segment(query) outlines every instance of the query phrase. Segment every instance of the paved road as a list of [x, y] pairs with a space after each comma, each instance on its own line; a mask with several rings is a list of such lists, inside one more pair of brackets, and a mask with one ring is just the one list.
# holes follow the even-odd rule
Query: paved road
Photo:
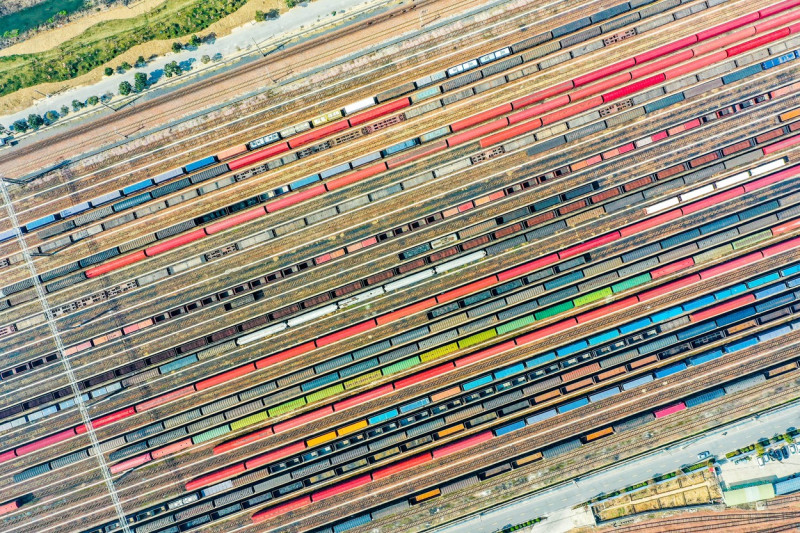
[[[282, 35], [287, 38], [319, 20], [320, 24], [327, 22], [331, 23], [350, 15], [353, 9], [361, 10], [367, 8], [369, 3], [376, 6], [385, 3], [381, 0], [317, 0], [301, 4], [285, 13], [275, 20], [258, 23], [253, 22], [234, 29], [231, 34], [220, 38], [214, 42], [201, 45], [193, 50], [187, 50], [177, 53], [170, 53], [152, 60], [146, 67], [132, 69], [123, 75], [117, 74], [104, 78], [94, 85], [82, 86], [39, 100], [27, 109], [16, 113], [0, 116], [0, 124], [7, 126], [19, 119], [24, 119], [31, 113], [45, 114], [49, 110], [58, 110], [64, 105], [70, 107], [73, 100], [85, 101], [89, 97], [94, 95], [99, 96], [107, 92], [117, 93], [120, 82], [127, 79], [132, 85], [135, 72], [146, 72], [150, 77], [150, 81], [155, 88], [169, 79], [163, 76], [163, 66], [175, 60], [185, 67], [199, 68], [204, 66], [199, 60], [204, 54], [213, 57], [217, 54], [226, 59], [241, 55], [247, 51], [256, 53], [256, 46]], [[336, 16], [330, 15], [336, 10]], [[213, 63], [207, 67], [214, 67]], [[210, 71], [215, 73], [216, 69]]]
[[490, 533], [508, 524], [516, 524], [580, 504], [603, 492], [608, 493], [637, 482], [652, 478], [656, 475], [676, 470], [683, 465], [696, 462], [698, 453], [708, 450], [715, 455], [723, 455], [729, 451], [748, 445], [763, 437], [770, 437], [791, 427], [797, 426], [800, 421], [800, 401], [774, 411], [722, 427], [701, 437], [694, 438], [684, 443], [670, 446], [665, 449], [604, 472], [598, 473], [522, 499], [506, 506], [490, 510], [462, 521], [436, 529], [437, 533], [459, 533], [466, 531], [473, 533]]

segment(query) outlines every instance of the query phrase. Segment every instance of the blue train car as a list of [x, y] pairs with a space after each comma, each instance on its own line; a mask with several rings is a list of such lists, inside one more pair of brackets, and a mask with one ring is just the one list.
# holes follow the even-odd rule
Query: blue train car
[[217, 161], [215, 156], [210, 156], [200, 160], [187, 164], [184, 168], [187, 173], [192, 172], [211, 165]]

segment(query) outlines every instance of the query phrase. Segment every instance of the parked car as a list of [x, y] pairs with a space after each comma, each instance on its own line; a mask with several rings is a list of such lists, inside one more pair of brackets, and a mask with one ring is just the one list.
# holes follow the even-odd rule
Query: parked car
[[711, 455], [709, 451], [703, 451], [698, 454], [698, 459], [701, 460], [708, 458]]
[[759, 467], [763, 467], [765, 463], [765, 461], [763, 457], [759, 456], [758, 458], [757, 456], [757, 462]]
[[794, 443], [793, 443], [789, 445], [789, 450], [791, 454], [793, 454], [797, 453], [797, 445]]
[[786, 446], [783, 446], [780, 450], [781, 453], [783, 457], [783, 459], [787, 459], [789, 458], [789, 454], [788, 450]]

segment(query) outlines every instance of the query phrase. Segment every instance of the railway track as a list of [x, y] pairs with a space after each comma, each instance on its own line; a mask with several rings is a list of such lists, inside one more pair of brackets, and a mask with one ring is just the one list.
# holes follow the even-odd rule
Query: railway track
[[[382, 203], [379, 203], [341, 218], [329, 218], [328, 227], [339, 234], [329, 245], [313, 233], [314, 229], [291, 230], [287, 237], [269, 246], [268, 258], [258, 248], [227, 258], [204, 263], [203, 269], [169, 279], [175, 284], [169, 296], [165, 291], [167, 280], [154, 284], [144, 292], [120, 296], [109, 302], [73, 315], [70, 320], [85, 317], [101, 311], [110, 304], [118, 305], [112, 316], [103, 316], [87, 324], [83, 330], [63, 333], [77, 343], [87, 339], [96, 344], [68, 355], [89, 376], [110, 369], [112, 358], [150, 357], [169, 346], [177, 351], [158, 363], [158, 377], [154, 373], [146, 384], [104, 398], [106, 382], [90, 385], [96, 420], [104, 422], [96, 427], [102, 437], [112, 443], [103, 453], [114, 453], [114, 473], [126, 513], [157, 507], [163, 514], [166, 503], [196, 489], [187, 489], [184, 484], [237, 461], [247, 461], [253, 453], [302, 440], [303, 449], [315, 449], [321, 432], [363, 419], [368, 427], [382, 423], [376, 415], [459, 382], [459, 396], [473, 389], [466, 384], [486, 379], [483, 374], [491, 375], [491, 395], [509, 388], [494, 374], [505, 366], [539, 355], [549, 348], [557, 351], [560, 362], [564, 358], [564, 375], [572, 376], [565, 359], [577, 350], [569, 344], [577, 341], [576, 333], [583, 340], [583, 335], [601, 331], [601, 328], [613, 328], [619, 334], [623, 325], [675, 304], [683, 304], [702, 295], [712, 298], [701, 305], [702, 312], [688, 305], [682, 310], [690, 322], [718, 316], [705, 307], [728, 305], [731, 296], [718, 289], [745, 281], [798, 259], [792, 175], [797, 150], [794, 120], [787, 111], [797, 104], [793, 87], [794, 66], [775, 63], [767, 50], [766, 56], [751, 57], [732, 67], [750, 68], [748, 72], [758, 72], [753, 78], [725, 78], [724, 65], [711, 64], [722, 81], [716, 94], [731, 104], [720, 110], [721, 101], [712, 102], [714, 94], [707, 94], [706, 70], [701, 78], [679, 88], [683, 92], [694, 91], [703, 98], [685, 98], [670, 110], [633, 122], [623, 128], [611, 128], [593, 139], [603, 139], [593, 144], [590, 139], [568, 144], [582, 137], [565, 137], [585, 127], [588, 122], [568, 123], [579, 115], [559, 115], [567, 124], [562, 132], [564, 147], [558, 153], [539, 154], [525, 144], [513, 157], [496, 159], [492, 164], [480, 165], [471, 161], [464, 174], [449, 175], [431, 198], [432, 187], [409, 188], [407, 195], [398, 193], [398, 210], [382, 213]], [[512, 460], [522, 449], [546, 449], [648, 408], [660, 413], [663, 407], [687, 395], [716, 386], [720, 381], [747, 373], [762, 372], [791, 360], [795, 366], [797, 335], [788, 329], [776, 337], [779, 326], [793, 319], [759, 322], [758, 327], [731, 330], [726, 340], [703, 341], [692, 349], [726, 349], [743, 339], [756, 339], [756, 347], [733, 350], [729, 355], [704, 362], [702, 366], [685, 365], [676, 378], [658, 374], [676, 359], [659, 350], [657, 359], [664, 362], [638, 371], [632, 365], [625, 376], [604, 383], [634, 383], [640, 376], [656, 376], [654, 385], [619, 387], [617, 395], [592, 401], [596, 407], [568, 413], [572, 408], [563, 410], [559, 416], [516, 426], [519, 417], [538, 413], [541, 409], [570, 405], [577, 398], [606, 386], [598, 378], [591, 387], [585, 384], [572, 389], [572, 378], [563, 380], [563, 391], [558, 398], [529, 401], [525, 407], [507, 413], [500, 410], [493, 413], [501, 419], [482, 427], [477, 423], [457, 431], [457, 434], [437, 435], [435, 441], [415, 445], [415, 453], [429, 453], [432, 459], [423, 466], [408, 470], [404, 479], [399, 476], [374, 479], [367, 486], [348, 492], [336, 493], [328, 502], [296, 513], [293, 516], [275, 518], [270, 524], [291, 521], [290, 531], [322, 524], [321, 520], [347, 516], [403, 494], [411, 494], [475, 470], [476, 464], [484, 468]], [[243, 291], [264, 290], [265, 302], [226, 311], [224, 321], [248, 320], [268, 310], [271, 314], [297, 298], [316, 298], [322, 291], [330, 291], [383, 269], [412, 265], [414, 257], [404, 257], [399, 262], [393, 256], [424, 243], [429, 244], [443, 235], [491, 222], [492, 226], [457, 237], [447, 243], [463, 243], [489, 232], [500, 231], [483, 244], [499, 247], [492, 260], [482, 261], [455, 274], [449, 274], [329, 317], [309, 317], [317, 306], [330, 305], [354, 293], [335, 294], [326, 302], [315, 302], [303, 309], [267, 319], [273, 323], [299, 319], [286, 327], [303, 327], [251, 345], [233, 343], [233, 348], [196, 366], [198, 346], [182, 348], [200, 333], [204, 336], [226, 325], [220, 322], [225, 298], [201, 312], [185, 309], [195, 298], [202, 299], [216, 290], [235, 290], [269, 262], [271, 269], [286, 268], [293, 261], [331, 252], [341, 246], [343, 250], [358, 238], [378, 234], [377, 240], [388, 241], [380, 247], [349, 257], [345, 252], [342, 261], [325, 265], [315, 272], [308, 266], [299, 269], [307, 272], [266, 288], [248, 286]], [[55, 527], [78, 528], [75, 521], [80, 510], [93, 512], [83, 522], [102, 524], [111, 518], [103, 489], [98, 485], [97, 471], [86, 466], [91, 459], [62, 462], [63, 456], [86, 446], [79, 426], [71, 427], [74, 413], [68, 407], [52, 418], [52, 413], [37, 415], [25, 429], [7, 427], [12, 456], [5, 447], [0, 468], [0, 484], [10, 487], [12, 498], [27, 490], [37, 499], [2, 520], [14, 531], [35, 526], [40, 531], [49, 531]], [[655, 195], [637, 200], [631, 209], [596, 221], [590, 218], [568, 225], [569, 230], [545, 240], [532, 236], [540, 245], [515, 249], [504, 244], [517, 238], [514, 220], [502, 218], [530, 203], [558, 192], [559, 202], [577, 201], [579, 196], [568, 196], [569, 187], [585, 185], [587, 179], [599, 180], [592, 193], [616, 186], [620, 195], [660, 187]], [[170, 257], [157, 257], [124, 272], [91, 270], [100, 279], [88, 282], [86, 288], [121, 280], [125, 275], [141, 276], [151, 268], [167, 268], [174, 260], [187, 261], [187, 255], [207, 252], [229, 240], [248, 238], [277, 222], [283, 224], [297, 219], [297, 213], [306, 216], [306, 210], [321, 209], [331, 205], [320, 198], [258, 223], [231, 230], [231, 236], [211, 237], [203, 242], [175, 250]], [[443, 154], [422, 159], [397, 173], [359, 184], [351, 189], [332, 194], [329, 198], [348, 201], [352, 194], [374, 195], [384, 187], [391, 187], [397, 177], [408, 179], [438, 163], [452, 163], [470, 155], [479, 148], [489, 148], [494, 131], [479, 135], [443, 158]], [[320, 487], [332, 488], [343, 479], [366, 473], [389, 463], [384, 456], [370, 461], [377, 466], [359, 465], [321, 481], [309, 481], [311, 473], [303, 473], [300, 487], [269, 493], [275, 502], [318, 495]], [[209, 407], [227, 396], [236, 395], [237, 401], [250, 401], [253, 397], [239, 398], [237, 394], [259, 383], [261, 386], [272, 380], [277, 384], [271, 389], [264, 388], [258, 395], [261, 407], [269, 409], [266, 422], [261, 419], [233, 428], [240, 414], [227, 414], [233, 405]], [[179, 423], [180, 437], [191, 443], [181, 455], [151, 456], [156, 448], [147, 441], [168, 428], [162, 422], [184, 410], [198, 410], [198, 415]], [[515, 195], [493, 205], [492, 201], [476, 202], [491, 191], [493, 186], [512, 188], [509, 180], [553, 173], [541, 179], [548, 184], [531, 196]], [[501, 330], [506, 320], [521, 320], [521, 314], [498, 315], [487, 321], [481, 313], [458, 317], [447, 325], [454, 333], [439, 337], [449, 312], [470, 313], [480, 305], [497, 302], [496, 312], [510, 312], [511, 306], [535, 303], [523, 312], [530, 313], [530, 322]], [[414, 234], [405, 230], [398, 240], [380, 239], [380, 234], [403, 219], [409, 225], [416, 217], [423, 217], [440, 208], [440, 213], [454, 210], [453, 218]], [[599, 285], [589, 285], [593, 277], [607, 272], [582, 273], [597, 262], [609, 261], [617, 277], [608, 284], [639, 274], [638, 267], [648, 272], [649, 279], [602, 293]], [[185, 310], [176, 316], [192, 312], [192, 318], [165, 319], [149, 330], [108, 340], [109, 328], [125, 328], [127, 322], [154, 316], [152, 313], [168, 313], [174, 303]], [[389, 350], [405, 349], [407, 343], [411, 352], [402, 353], [409, 360], [397, 367], [393, 357], [370, 363], [370, 366], [339, 375], [357, 361], [352, 353], [380, 340], [388, 343], [373, 353], [382, 357]], [[641, 454], [643, 443], [609, 437], [603, 448], [585, 447], [595, 463], [609, 462], [616, 456]], [[12, 357], [30, 356], [47, 353], [35, 343], [48, 342], [40, 327], [25, 329], [2, 343], [13, 349], [13, 341], [27, 340]], [[250, 524], [250, 515], [266, 507], [261, 503], [251, 505], [251, 510], [232, 511], [231, 521], [219, 520], [208, 512], [208, 531], [224, 531], [232, 527], [260, 528]], [[230, 453], [214, 453], [212, 448], [270, 425], [272, 434], [259, 443]], [[532, 276], [528, 283], [545, 283], [538, 292], [505, 300], [529, 288], [525, 283], [473, 301], [479, 290], [499, 290], [500, 284], [511, 281], [515, 276]], [[513, 276], [504, 270], [542, 256], [547, 249], [558, 255], [552, 264], [553, 272], [534, 278], [540, 267], [525, 267]], [[704, 230], [687, 241], [676, 241], [678, 245], [704, 238], [705, 244], [667, 256], [673, 244], [661, 244], [662, 239], [698, 228]], [[440, 459], [434, 453], [466, 436], [491, 435], [490, 440]], [[253, 363], [260, 357], [281, 354], [283, 350], [305, 340], [314, 346], [291, 355], [285, 353], [279, 364], [264, 363], [268, 367], [258, 372]], [[15, 378], [4, 389], [10, 394], [14, 385], [26, 383], [30, 392], [38, 381], [40, 391], [47, 389], [44, 369], [29, 373], [27, 378]], [[314, 396], [322, 385], [305, 385], [334, 369], [336, 374], [324, 386], [342, 380], [345, 389]], [[437, 268], [451, 263], [439, 263], [438, 260], [411, 267], [392, 282], [427, 271], [431, 276], [438, 276]], [[54, 430], [73, 428], [67, 440], [56, 440], [46, 446], [36, 443], [26, 449], [27, 442], [51, 434]], [[541, 479], [556, 482], [559, 476], [585, 471], [588, 463], [565, 463], [560, 470]], [[657, 282], [651, 273], [672, 261], [693, 259], [690, 267], [667, 272]], [[728, 142], [740, 142], [744, 134], [766, 139], [763, 141], [748, 141], [748, 150], [719, 152]], [[192, 215], [212, 206], [219, 208], [225, 193], [198, 199]], [[158, 224], [178, 222], [177, 210], [166, 209], [151, 219]], [[333, 409], [324, 416], [299, 417], [353, 398], [354, 406]], [[159, 396], [177, 386], [188, 386], [193, 390], [188, 395], [173, 399]], [[452, 302], [457, 307], [443, 314], [444, 319], [431, 320], [425, 313]], [[649, 181], [628, 190], [626, 184], [634, 182], [633, 172], [654, 172]], [[464, 282], [483, 281], [489, 283], [479, 287], [471, 286], [452, 300], [449, 292]], [[124, 234], [125, 228], [88, 241], [93, 246], [105, 239], [112, 244]], [[249, 371], [237, 376], [216, 376], [216, 373], [233, 370], [236, 365], [253, 366]], [[631, 143], [624, 157], [606, 156], [619, 142]], [[679, 425], [667, 425], [661, 437], [676, 440], [681, 431]], [[426, 382], [422, 373], [449, 363], [451, 372], [431, 374]], [[459, 249], [447, 256], [447, 261], [475, 254], [474, 250]], [[662, 175], [660, 165], [675, 165], [682, 160], [680, 171]], [[456, 347], [428, 359], [420, 357], [455, 342]], [[737, 248], [730, 243], [762, 232], [756, 240]], [[338, 362], [321, 370], [303, 368], [327, 364], [334, 359], [348, 355], [346, 363]], [[637, 101], [644, 107], [667, 94], [664, 89], [658, 94]], [[372, 320], [371, 327], [356, 331], [342, 329], [359, 324], [360, 320]], [[677, 193], [688, 198], [673, 196], [671, 206], [645, 211]], [[587, 205], [562, 213], [578, 217], [591, 209]], [[688, 187], [678, 187], [672, 194], [662, 184], [680, 181]], [[135, 446], [139, 455], [117, 455], [117, 450]], [[452, 111], [452, 119], [468, 115], [466, 105]], [[465, 215], [457, 214], [468, 198], [474, 210]], [[130, 474], [126, 462], [133, 456], [140, 463]], [[428, 301], [421, 309], [405, 310], [411, 302]], [[176, 374], [172, 366], [160, 369], [167, 362], [183, 360]], [[756, 217], [739, 215], [756, 207], [763, 210]], [[493, 334], [479, 339], [472, 338], [482, 327]], [[376, 388], [381, 394], [368, 399], [359, 395]], [[557, 312], [557, 306], [566, 298], [572, 307]], [[490, 346], [510, 343], [497, 352], [484, 352]], [[538, 65], [549, 61], [553, 52], [537, 57]], [[77, 297], [88, 293], [80, 289], [63, 292]], [[582, 281], [565, 278], [581, 269]], [[357, 151], [370, 149], [367, 142], [353, 145]], [[406, 436], [422, 419], [407, 423]], [[245, 194], [248, 184], [238, 185], [235, 194]], [[303, 405], [290, 404], [297, 394], [303, 397]], [[751, 296], [759, 306], [768, 296]], [[725, 166], [729, 159], [741, 158], [742, 163]], [[557, 274], [566, 280], [563, 283], [550, 284]], [[621, 259], [619, 264], [610, 262], [617, 254], [631, 259]], [[538, 231], [542, 226], [537, 221], [526, 231]], [[234, 487], [244, 487], [249, 482], [236, 479]], [[658, 252], [645, 250], [649, 245], [658, 243]], [[48, 475], [38, 470], [28, 473], [45, 463]], [[589, 124], [601, 124], [606, 129], [606, 115], [600, 123], [587, 119]], [[164, 437], [159, 445], [167, 445], [174, 436]], [[41, 404], [23, 408], [32, 414]], [[669, 213], [672, 218], [664, 217], [664, 224], [654, 218]], [[383, 443], [369, 453], [383, 453]], [[180, 518], [182, 529], [194, 526]], [[748, 302], [730, 307], [731, 314]], [[737, 39], [727, 43], [726, 47], [739, 46]], [[584, 263], [569, 262], [577, 254]], [[364, 214], [374, 215], [374, 221], [361, 218]], [[776, 89], [776, 79], [788, 89]], [[147, 293], [147, 303], [135, 299]], [[319, 459], [314, 456], [304, 460], [313, 464]], [[152, 409], [142, 402], [156, 400]], [[703, 121], [691, 117], [717, 116]], [[713, 255], [702, 250], [714, 245]], [[123, 380], [122, 376], [112, 376], [107, 381]], [[722, 11], [709, 12], [706, 21]], [[739, 263], [741, 257], [750, 258], [750, 263]], [[302, 194], [306, 185], [299, 185], [297, 194]], [[610, 101], [615, 93], [602, 93]], [[686, 124], [697, 122], [688, 133]], [[736, 176], [733, 186], [723, 185]], [[246, 330], [236, 330], [237, 340]], [[764, 65], [776, 65], [770, 73]], [[553, 209], [561, 209], [560, 203], [550, 205]], [[491, 183], [484, 176], [492, 171]], [[693, 174], [697, 181], [684, 181]], [[34, 305], [18, 306], [17, 309], [28, 309]], [[14, 306], [4, 316], [13, 316]], [[538, 380], [537, 373], [525, 379]], [[766, 161], [779, 160], [777, 167]], [[233, 264], [244, 268], [230, 271]], [[766, 94], [765, 98], [758, 102], [757, 95]], [[737, 193], [723, 198], [729, 190]], [[643, 361], [648, 352], [639, 352]], [[713, 148], [713, 158], [705, 151]], [[689, 279], [691, 286], [679, 284]], [[389, 460], [394, 464], [404, 456]], [[639, 144], [650, 147], [639, 151]], [[355, 294], [365, 289], [362, 283]], [[183, 426], [197, 421], [198, 426]], [[361, 381], [361, 372], [369, 378]], [[492, 404], [492, 410], [504, 403]], [[533, 373], [538, 363], [531, 363]], [[322, 187], [329, 192], [326, 180]], [[732, 248], [723, 253], [724, 245]], [[666, 287], [679, 287], [669, 292]], [[699, 197], [691, 197], [697, 189]], [[223, 430], [217, 434], [216, 424]], [[524, 217], [534, 214], [527, 210]]]
[[[42, 145], [85, 134], [117, 122], [137, 122], [136, 115], [158, 107], [164, 103], [208, 88], [212, 88], [224, 82], [252, 72], [262, 70], [272, 62], [301, 54], [305, 55], [294, 71], [299, 72], [303, 66], [317, 63], [319, 58], [334, 57], [340, 54], [334, 50], [324, 52], [322, 56], [315, 54], [315, 58], [311, 60], [305, 58], [308, 52], [362, 30], [366, 27], [376, 25], [390, 20], [411, 10], [423, 9], [434, 6], [437, 0], [414, 0], [412, 5], [395, 8], [364, 21], [298, 44], [287, 50], [280, 50], [269, 55], [212, 77], [194, 82], [185, 88], [180, 88], [170, 94], [140, 102], [136, 106], [118, 110], [114, 113], [94, 120], [87, 124], [74, 127], [66, 134], [60, 134], [44, 143], [38, 142], [19, 147], [4, 155], [0, 155], [0, 165], [24, 158], [29, 164], [38, 160], [31, 155], [42, 152]], [[242, 91], [240, 87], [233, 87], [221, 91], [212, 96], [204, 97], [171, 110], [171, 114], [179, 114], [190, 108], [197, 108], [198, 103], [202, 104], [223, 99], [229, 94]], [[95, 138], [73, 145], [72, 150], [79, 150], [105, 142], [105, 138]], [[472, 4], [474, 0], [463, 0], [446, 8], [443, 14], [460, 11], [463, 7]], [[410, 29], [419, 24], [415, 19], [401, 24], [400, 29]], [[275, 72], [273, 76], [285, 77], [283, 72]], [[383, 30], [380, 34], [388, 34], [391, 30]]]

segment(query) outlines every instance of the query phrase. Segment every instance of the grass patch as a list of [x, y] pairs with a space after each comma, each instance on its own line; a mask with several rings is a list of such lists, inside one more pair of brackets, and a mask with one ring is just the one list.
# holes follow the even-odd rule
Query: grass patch
[[50, 50], [38, 53], [14, 55], [0, 58], [0, 97], [23, 88], [43, 83], [63, 81], [82, 75], [122, 54], [135, 46], [154, 40], [174, 39], [200, 31], [237, 10], [245, 4], [248, 0], [167, 0], [162, 4], [145, 14], [132, 18], [105, 21], [89, 28], [79, 35]]

